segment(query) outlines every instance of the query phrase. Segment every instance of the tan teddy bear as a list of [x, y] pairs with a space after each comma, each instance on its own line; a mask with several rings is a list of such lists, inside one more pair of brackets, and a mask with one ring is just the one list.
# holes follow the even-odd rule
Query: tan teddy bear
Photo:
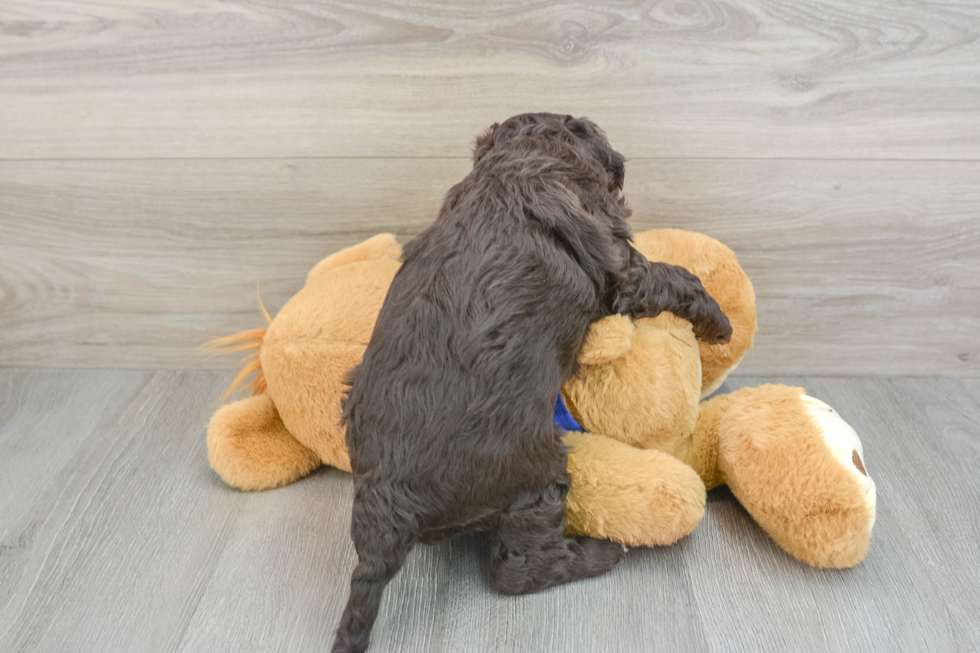
[[[729, 317], [735, 331], [730, 343], [716, 347], [697, 343], [690, 324], [670, 314], [633, 321], [622, 315], [595, 322], [579, 355], [581, 372], [566, 383], [562, 393], [568, 412], [585, 430], [566, 435], [572, 486], [567, 502], [568, 531], [639, 545], [669, 544], [692, 531], [704, 514], [705, 490], [725, 483], [757, 522], [789, 553], [815, 566], [844, 567], [859, 563], [867, 549], [875, 512], [875, 486], [864, 470], [862, 445], [853, 430], [829, 407], [796, 388], [770, 385], [745, 389], [700, 403], [700, 399], [718, 388], [751, 345], [756, 326], [753, 288], [730, 250], [711, 238], [683, 231], [663, 230], [639, 233], [634, 244], [647, 258], [682, 265], [698, 275]], [[345, 372], [360, 361], [390, 282], [399, 267], [400, 248], [391, 234], [383, 234], [324, 259], [308, 275], [306, 285], [283, 308], [267, 327], [213, 341], [220, 351], [256, 350], [231, 386], [234, 391], [250, 377], [253, 396], [221, 407], [211, 419], [207, 439], [210, 464], [228, 484], [246, 490], [269, 489], [293, 482], [323, 464], [350, 470], [339, 417]]]
[[643, 541], [624, 529], [625, 523], [610, 523], [597, 492], [608, 481], [599, 475], [593, 483], [591, 474], [607, 471], [594, 462], [610, 438], [643, 450], [663, 451], [694, 470], [707, 490], [726, 483], [753, 518], [789, 553], [810, 564], [825, 567], [849, 567], [862, 560], [867, 550], [875, 515], [875, 485], [864, 470], [862, 444], [853, 429], [831, 408], [798, 388], [776, 385], [746, 388], [698, 404], [698, 400], [716, 390], [750, 347], [756, 326], [753, 288], [730, 249], [707, 236], [675, 230], [660, 230], [638, 234], [635, 245], [647, 258], [684, 266], [700, 277], [733, 324], [732, 342], [717, 347], [696, 342], [691, 325], [670, 314], [634, 321], [624, 316], [613, 316], [594, 324], [579, 356], [581, 371], [564, 385], [563, 396], [570, 412], [590, 433], [570, 434], [566, 440], [579, 454], [568, 463], [576, 483], [569, 497], [568, 521], [573, 531], [638, 543]]

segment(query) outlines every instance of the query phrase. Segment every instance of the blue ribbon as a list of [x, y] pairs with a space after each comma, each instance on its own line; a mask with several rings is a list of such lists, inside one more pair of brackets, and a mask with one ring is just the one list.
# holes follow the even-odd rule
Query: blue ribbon
[[556, 425], [567, 431], [571, 431], [584, 432], [584, 430], [571, 414], [568, 409], [564, 401], [563, 396], [559, 393], [555, 406], [553, 419]]

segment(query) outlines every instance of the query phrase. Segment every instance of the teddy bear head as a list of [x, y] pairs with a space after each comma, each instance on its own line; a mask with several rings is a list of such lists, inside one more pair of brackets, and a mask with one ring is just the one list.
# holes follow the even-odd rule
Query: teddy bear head
[[588, 431], [605, 435], [639, 447], [673, 451], [682, 446], [696, 425], [699, 401], [716, 390], [739, 363], [752, 344], [756, 328], [755, 297], [752, 285], [731, 249], [709, 236], [679, 230], [665, 229], [638, 233], [633, 244], [649, 259], [683, 266], [698, 276], [729, 318], [733, 328], [731, 342], [721, 345], [707, 345], [696, 341], [690, 323], [666, 312], [657, 317], [634, 320], [622, 315], [610, 316], [593, 324], [579, 355], [580, 370], [563, 386], [563, 396], [573, 417]]

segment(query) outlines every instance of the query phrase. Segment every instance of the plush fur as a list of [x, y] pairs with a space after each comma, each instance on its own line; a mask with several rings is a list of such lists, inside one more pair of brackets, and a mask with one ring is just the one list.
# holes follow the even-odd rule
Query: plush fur
[[[636, 320], [630, 333], [628, 346], [617, 345], [625, 354], [614, 358], [607, 353], [597, 365], [584, 362], [597, 357], [590, 346], [584, 347], [580, 372], [566, 382], [563, 392], [568, 408], [577, 421], [591, 431], [601, 423], [600, 433], [636, 447], [661, 449], [672, 453], [680, 443], [687, 440], [696, 423], [701, 385], [701, 369], [698, 346], [690, 324], [669, 312], [654, 318]], [[620, 320], [606, 319], [593, 326], [591, 339], [602, 343], [614, 342], [622, 338]], [[644, 384], [626, 382], [643, 379]], [[656, 397], [649, 394], [655, 387]]]
[[[344, 428], [341, 423], [341, 399], [347, 391], [344, 375], [361, 361], [386, 293], [400, 266], [399, 258], [401, 250], [392, 235], [382, 235], [365, 242], [364, 246], [343, 251], [319, 264], [309, 274], [306, 286], [286, 304], [264, 338], [261, 355], [264, 378], [285, 426], [305, 446], [313, 451], [323, 460], [346, 471], [350, 470]], [[311, 403], [310, 396], [319, 398]]]
[[[867, 551], [875, 515], [874, 484], [863, 469], [859, 442], [848, 448], [846, 460], [841, 461], [828, 454], [828, 440], [842, 436], [815, 419], [803, 389], [776, 385], [765, 385], [758, 388], [747, 388], [711, 401], [703, 410], [705, 431], [717, 439], [717, 484], [725, 483], [748, 511], [776, 542], [794, 556], [815, 566], [840, 568], [855, 565], [863, 559]], [[707, 423], [716, 420], [718, 431], [708, 427]], [[818, 410], [834, 411], [825, 405]]]
[[[693, 529], [704, 512], [704, 490], [728, 482], [750, 515], [789, 553], [815, 566], [848, 567], [860, 561], [868, 547], [874, 519], [874, 485], [854, 462], [854, 452], [868, 475], [874, 470], [845, 426], [814, 419], [813, 402], [794, 389], [791, 397], [770, 401], [771, 388], [750, 388], [699, 403], [698, 398], [718, 375], [703, 374], [717, 358], [722, 372], [742, 358], [755, 330], [754, 296], [747, 276], [740, 270], [725, 246], [701, 234], [660, 230], [636, 234], [634, 242], [650, 259], [667, 250], [683, 254], [672, 261], [698, 271], [735, 326], [730, 344], [700, 348], [689, 325], [666, 314], [650, 320], [611, 316], [593, 324], [579, 354], [580, 371], [564, 384], [564, 398], [588, 433], [567, 435], [571, 489], [566, 500], [567, 532], [617, 540], [630, 545], [667, 545]], [[317, 268], [328, 272], [310, 275], [307, 286], [276, 315], [261, 346], [262, 371], [269, 379], [265, 397], [273, 402], [282, 420], [276, 421], [263, 401], [239, 400], [216, 412], [208, 429], [208, 447], [214, 469], [231, 485], [245, 489], [270, 489], [308, 467], [302, 448], [283, 447], [279, 458], [265, 458], [265, 440], [279, 438], [285, 430], [324, 464], [349, 469], [342, 433], [331, 425], [340, 412], [342, 364], [321, 369], [319, 359], [304, 354], [350, 347], [360, 359], [374, 323], [360, 309], [377, 311], [398, 266], [398, 247], [393, 236], [385, 234], [328, 257]], [[825, 446], [810, 437], [807, 448], [796, 447], [796, 439], [816, 429]], [[835, 467], [848, 473], [840, 483], [819, 470]], [[760, 448], [767, 451], [764, 466], [747, 453]], [[704, 352], [729, 349], [727, 355], [707, 357]], [[725, 275], [711, 273], [712, 269], [726, 269]]]
[[705, 488], [693, 469], [672, 456], [654, 449], [640, 449], [606, 437], [586, 432], [566, 434], [563, 442], [570, 447], [568, 470], [573, 481], [566, 500], [567, 532], [573, 535], [585, 534], [612, 539], [633, 546], [668, 545], [689, 534], [704, 516]]
[[301, 478], [320, 466], [322, 458], [316, 453], [299, 443], [282, 422], [275, 405], [267, 394], [258, 394], [235, 404], [224, 406], [216, 414], [207, 437], [209, 461], [213, 468], [222, 470], [222, 478], [230, 484], [245, 490], [259, 490], [283, 486]]

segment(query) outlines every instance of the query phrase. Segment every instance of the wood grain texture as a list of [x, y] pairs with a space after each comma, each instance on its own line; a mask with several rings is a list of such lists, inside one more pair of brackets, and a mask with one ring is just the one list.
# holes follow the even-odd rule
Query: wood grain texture
[[[297, 160], [0, 162], [0, 366], [229, 368], [233, 360], [198, 358], [192, 349], [206, 339], [263, 324], [255, 302], [256, 285], [273, 314], [301, 286], [309, 269], [323, 256], [382, 231], [394, 231], [404, 243], [433, 220], [444, 192], [467, 172], [468, 162], [460, 160]], [[636, 230], [672, 226], [708, 233], [733, 247], [754, 282], [758, 297], [760, 330], [754, 350], [746, 357], [740, 373], [862, 375], [978, 375], [980, 360], [980, 163], [966, 162], [636, 160], [628, 163], [627, 190]]]
[[7, 0], [0, 9], [0, 158], [315, 157], [466, 157], [474, 135], [493, 121], [531, 109], [586, 114], [600, 122], [631, 157], [731, 157], [976, 159], [980, 148], [980, 79], [980, 5], [970, 2], [820, 0], [805, 3], [764, 0], [683, 0], [595, 3], [572, 0], [422, 3], [414, 1], [246, 1], [96, 0], [82, 4], [53, 0]]
[[[224, 486], [207, 466], [203, 430], [228, 374], [209, 372], [67, 371], [1, 370], [0, 375], [0, 651], [253, 652], [326, 650], [344, 601], [354, 556], [346, 529], [352, 488], [348, 474], [325, 469], [291, 486], [264, 493], [240, 493]], [[725, 490], [711, 492], [706, 517], [693, 535], [670, 547], [631, 550], [623, 564], [606, 576], [519, 598], [496, 595], [487, 587], [487, 540], [474, 536], [416, 549], [385, 595], [372, 650], [413, 652], [666, 651], [968, 651], [980, 640], [980, 556], [977, 552], [980, 448], [980, 379], [860, 379], [788, 378], [834, 406], [862, 436], [867, 466], [878, 487], [878, 519], [867, 559], [851, 571], [819, 571], [795, 561], [772, 543]], [[764, 382], [765, 378], [739, 378], [721, 391]]]

